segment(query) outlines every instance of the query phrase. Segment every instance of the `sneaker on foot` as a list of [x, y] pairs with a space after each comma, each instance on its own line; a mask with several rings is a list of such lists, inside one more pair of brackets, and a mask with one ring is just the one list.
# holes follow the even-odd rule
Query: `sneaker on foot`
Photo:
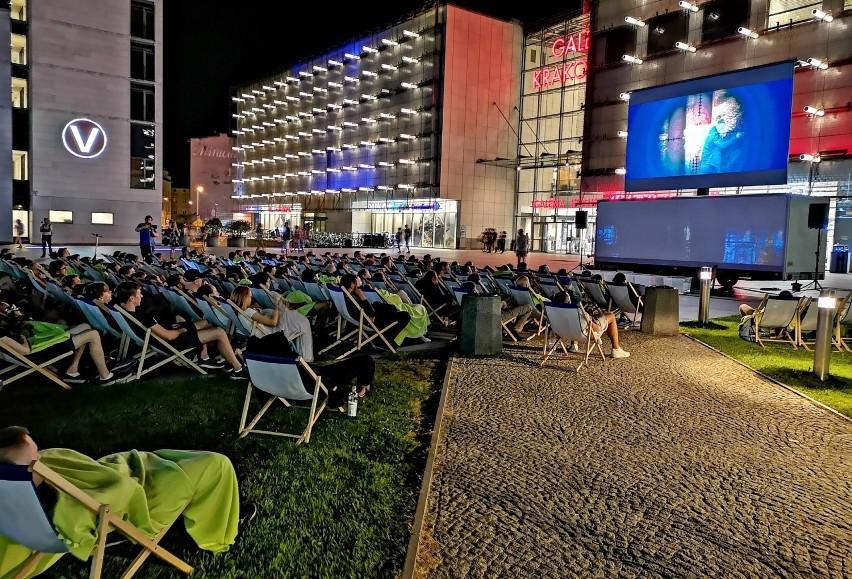
[[81, 384], [87, 381], [79, 372], [74, 374], [66, 373], [62, 376], [62, 380], [67, 383], [72, 384]]
[[99, 378], [97, 383], [102, 386], [107, 386], [122, 383], [126, 381], [131, 377], [131, 373], [120, 373], [111, 372], [108, 376], [104, 378]]
[[224, 368], [224, 364], [209, 358], [205, 359], [201, 358], [198, 363], [198, 366], [203, 369], [220, 370]]
[[630, 353], [625, 350], [621, 348], [617, 348], [612, 350], [611, 357], [615, 359], [620, 358], [626, 358], [630, 357]]
[[571, 353], [580, 353], [580, 349], [577, 343], [571, 343], [569, 347], [568, 348], [568, 352]]
[[230, 370], [229, 375], [230, 379], [237, 380], [249, 379], [249, 375], [248, 370], [246, 365], [242, 365], [242, 367], [238, 370]]

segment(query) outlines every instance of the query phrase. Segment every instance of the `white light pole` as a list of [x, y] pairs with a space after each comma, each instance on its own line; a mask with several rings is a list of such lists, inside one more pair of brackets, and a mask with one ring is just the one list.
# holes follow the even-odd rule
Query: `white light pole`
[[200, 200], [200, 196], [205, 190], [202, 185], [196, 185], [196, 211], [198, 215], [198, 219], [203, 220], [201, 211]]
[[707, 324], [709, 320], [710, 292], [713, 276], [713, 267], [702, 267], [699, 272], [700, 291], [699, 296], [699, 307], [698, 322], [701, 324]]
[[830, 359], [832, 347], [832, 341], [834, 313], [837, 303], [835, 295], [833, 291], [827, 291], [820, 296], [817, 301], [818, 314], [813, 372], [821, 381], [825, 381], [829, 374]]

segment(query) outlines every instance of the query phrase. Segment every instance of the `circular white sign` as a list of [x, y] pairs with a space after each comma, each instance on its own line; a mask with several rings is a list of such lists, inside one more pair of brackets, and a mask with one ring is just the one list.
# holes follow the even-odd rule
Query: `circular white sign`
[[85, 159], [92, 159], [98, 157], [105, 151], [108, 141], [106, 133], [100, 124], [92, 120], [84, 118], [77, 118], [67, 123], [62, 132], [62, 138], [64, 146], [68, 152], [77, 157]]

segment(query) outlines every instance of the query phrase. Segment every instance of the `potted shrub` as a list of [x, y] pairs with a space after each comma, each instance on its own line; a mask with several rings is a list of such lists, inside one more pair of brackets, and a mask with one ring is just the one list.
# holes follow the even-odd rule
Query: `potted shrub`
[[207, 247], [221, 247], [225, 245], [225, 238], [220, 235], [222, 231], [223, 227], [222, 221], [214, 217], [207, 221], [204, 225], [204, 230], [207, 235]]
[[230, 225], [230, 231], [232, 236], [228, 241], [228, 247], [246, 247], [246, 235], [251, 229], [251, 225], [247, 221], [241, 220], [235, 220]]

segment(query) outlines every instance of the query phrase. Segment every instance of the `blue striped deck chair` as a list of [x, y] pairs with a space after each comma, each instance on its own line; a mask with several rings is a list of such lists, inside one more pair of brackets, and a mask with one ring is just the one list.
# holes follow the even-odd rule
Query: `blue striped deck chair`
[[512, 299], [519, 305], [528, 305], [536, 311], [540, 311], [542, 315], [538, 318], [538, 328], [534, 334], [526, 339], [529, 340], [545, 331], [546, 323], [543, 308], [540, 309], [535, 303], [532, 295], [529, 289], [520, 286], [510, 285], [509, 289]]
[[33, 480], [33, 475], [37, 475], [60, 493], [69, 497], [96, 515], [96, 527], [99, 535], [92, 556], [89, 578], [100, 578], [102, 574], [108, 533], [114, 529], [142, 548], [142, 552], [137, 556], [122, 577], [131, 577], [151, 553], [185, 574], [192, 574], [193, 568], [161, 546], [159, 542], [171, 526], [164, 527], [153, 539], [148, 537], [132, 524], [122, 519], [121, 515], [93, 498], [88, 494], [39, 461], [35, 461], [28, 466], [10, 465], [0, 465], [0, 512], [4, 513], [0, 520], [0, 534], [33, 552], [18, 568], [13, 570], [13, 577], [26, 577], [46, 557], [53, 555], [63, 555], [69, 553], [68, 547], [59, 535], [49, 515], [40, 501]]
[[305, 293], [314, 301], [326, 301], [330, 299], [324, 286], [317, 282], [302, 282], [305, 289]]
[[230, 318], [223, 312], [221, 307], [217, 304], [213, 304], [204, 297], [193, 296], [196, 304], [203, 313], [203, 317], [212, 325], [223, 329], [227, 334], [231, 335], [233, 331], [232, 324]]
[[[568, 354], [567, 346], [574, 340], [581, 345], [581, 354], [585, 356], [575, 370], [579, 372], [583, 365], [587, 364], [591, 353], [596, 347], [600, 354], [604, 363], [606, 363], [606, 357], [603, 351], [600, 338], [595, 337], [591, 329], [592, 320], [580, 304], [566, 304], [547, 301], [544, 305], [548, 323], [546, 327], [542, 361], [543, 366], [554, 354], [557, 347], [561, 348], [567, 358]], [[556, 338], [551, 347], [550, 342], [551, 332]]]
[[252, 299], [263, 309], [274, 309], [277, 307], [276, 298], [269, 293], [269, 291], [264, 288], [253, 285], [249, 287], [252, 295]]
[[546, 297], [551, 298], [559, 292], [564, 290], [563, 289], [560, 284], [554, 279], [543, 279], [545, 278], [539, 280], [539, 286], [541, 287], [543, 295]]
[[[341, 359], [350, 354], [361, 349], [378, 337], [392, 353], [396, 353], [396, 349], [387, 336], [396, 336], [400, 330], [388, 334], [397, 324], [396, 321], [380, 331], [375, 324], [365, 313], [358, 302], [354, 300], [347, 290], [338, 286], [330, 285], [327, 287], [334, 305], [338, 313], [337, 324], [337, 330], [334, 342], [318, 353], [323, 353], [342, 343], [354, 344], [353, 348], [336, 358]], [[352, 317], [347, 308], [347, 302], [352, 303], [359, 313], [358, 320]], [[356, 328], [343, 335], [343, 331], [347, 322]], [[349, 341], [354, 338], [354, 343]]]
[[[295, 439], [296, 443], [309, 443], [313, 428], [328, 403], [328, 391], [321, 379], [301, 357], [270, 356], [246, 352], [244, 356], [250, 377], [239, 427], [239, 437], [244, 437], [251, 433], [278, 436]], [[301, 432], [293, 433], [255, 429], [256, 425], [277, 399], [287, 408], [298, 408], [293, 402], [310, 403], [305, 408], [309, 410], [308, 418]], [[256, 415], [246, 424], [253, 389], [269, 395], [269, 398]], [[311, 393], [305, 387], [299, 366], [315, 381]]]

